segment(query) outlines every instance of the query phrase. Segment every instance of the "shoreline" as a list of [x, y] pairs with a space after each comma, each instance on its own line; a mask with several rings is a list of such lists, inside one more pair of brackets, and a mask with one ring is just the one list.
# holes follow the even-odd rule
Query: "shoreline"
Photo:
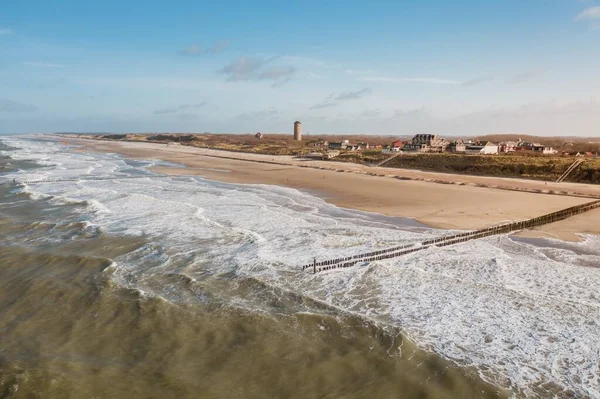
[[[169, 146], [157, 143], [105, 141], [70, 137], [66, 141], [79, 146], [79, 151], [94, 151], [117, 153], [131, 158], [158, 159], [186, 167], [158, 166], [149, 170], [168, 175], [198, 175], [212, 180], [245, 184], [271, 184], [309, 191], [340, 207], [412, 219], [435, 228], [461, 230], [480, 229], [504, 222], [530, 218], [587, 202], [594, 198], [600, 198], [600, 186], [572, 183], [552, 183], [515, 179], [460, 175], [368, 166], [344, 163], [298, 159], [292, 157], [232, 152], [184, 146]], [[522, 231], [516, 235], [526, 237], [553, 238], [568, 241], [581, 241], [581, 234], [600, 234], [600, 219], [600, 209], [533, 230]]]

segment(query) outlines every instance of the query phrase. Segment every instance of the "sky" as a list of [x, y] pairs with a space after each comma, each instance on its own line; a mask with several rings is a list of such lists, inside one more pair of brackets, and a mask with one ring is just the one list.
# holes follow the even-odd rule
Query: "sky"
[[406, 135], [428, 133], [455, 136], [513, 133], [547, 136], [600, 136], [600, 0], [433, 0], [411, 1], [394, 0], [214, 1], [191, 0], [175, 1], [71, 1], [23, 0], [3, 2], [0, 14], [0, 134], [52, 132], [152, 132], [292, 133], [295, 120], [302, 121], [304, 134], [339, 134], [348, 133]]

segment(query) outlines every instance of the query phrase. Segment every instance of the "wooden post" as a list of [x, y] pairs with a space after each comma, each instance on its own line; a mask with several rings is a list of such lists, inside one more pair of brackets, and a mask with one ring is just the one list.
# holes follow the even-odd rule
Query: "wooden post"
[[313, 274], [316, 274], [316, 258], [314, 258], [313, 269]]

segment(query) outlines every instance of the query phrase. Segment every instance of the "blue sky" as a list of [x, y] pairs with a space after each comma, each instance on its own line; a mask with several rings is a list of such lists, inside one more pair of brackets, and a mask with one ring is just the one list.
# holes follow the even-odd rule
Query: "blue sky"
[[0, 16], [0, 133], [73, 131], [88, 132], [204, 132], [291, 132], [293, 121], [302, 120], [304, 131], [315, 133], [359, 133], [407, 135], [418, 132], [434, 132], [444, 135], [477, 135], [500, 132], [545, 135], [600, 136], [600, 0], [406, 1], [377, 0], [365, 1], [171, 1], [22, 1], [4, 2]]

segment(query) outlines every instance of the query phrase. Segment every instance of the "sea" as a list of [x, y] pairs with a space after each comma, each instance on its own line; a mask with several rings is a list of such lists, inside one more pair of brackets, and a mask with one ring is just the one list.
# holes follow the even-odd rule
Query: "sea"
[[154, 159], [129, 159], [118, 154], [89, 152], [59, 138], [32, 136], [0, 136], [0, 398], [484, 398], [507, 397], [558, 398], [600, 398], [600, 236], [582, 236], [582, 242], [570, 243], [546, 239], [520, 239], [506, 234], [442, 248], [431, 248], [402, 257], [313, 274], [301, 266], [316, 260], [342, 257], [422, 241], [453, 232], [434, 229], [410, 220], [339, 208], [312, 193], [278, 186], [233, 184], [207, 180], [197, 176], [170, 177], [149, 171], [154, 166], [180, 166]]

